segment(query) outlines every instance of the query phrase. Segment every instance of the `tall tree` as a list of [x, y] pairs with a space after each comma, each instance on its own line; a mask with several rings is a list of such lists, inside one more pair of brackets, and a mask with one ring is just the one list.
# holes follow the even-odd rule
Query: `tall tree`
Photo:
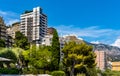
[[16, 46], [26, 50], [27, 49], [29, 49], [29, 43], [27, 37], [23, 35], [20, 31], [17, 31], [15, 34], [15, 42]]
[[63, 63], [65, 66], [67, 71], [71, 73], [68, 73], [71, 75], [69, 76], [74, 76], [76, 72], [77, 73], [83, 73], [87, 74], [88, 73], [87, 70], [91, 68], [94, 68], [96, 64], [95, 63], [95, 59], [96, 57], [93, 51], [91, 50], [93, 49], [92, 46], [87, 45], [84, 43], [77, 44], [76, 42], [72, 41], [70, 42], [65, 44], [65, 45], [62, 51], [64, 54]]
[[60, 46], [58, 34], [56, 29], [54, 29], [52, 41], [52, 51], [51, 49], [53, 58], [52, 61], [51, 66], [52, 70], [58, 70], [59, 69], [60, 55]]
[[5, 40], [1, 39], [0, 40], [0, 47], [5, 47]]

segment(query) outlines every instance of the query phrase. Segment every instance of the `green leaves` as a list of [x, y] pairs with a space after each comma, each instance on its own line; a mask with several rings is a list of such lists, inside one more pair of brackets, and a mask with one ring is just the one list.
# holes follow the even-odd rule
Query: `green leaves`
[[39, 46], [39, 47], [33, 45], [29, 50], [25, 51], [22, 53], [26, 61], [30, 61], [29, 62], [28, 64], [33, 67], [37, 69], [43, 68], [49, 65], [51, 61], [52, 57], [52, 55], [48, 48], [48, 47], [43, 46]]
[[[63, 62], [66, 67], [67, 68], [69, 68], [67, 70], [71, 72], [71, 71], [75, 72], [73, 71], [74, 69], [78, 71], [78, 73], [83, 73], [83, 70], [85, 73], [87, 69], [85, 69], [86, 68], [90, 68], [88, 67], [92, 68], [95, 67], [95, 59], [96, 57], [93, 51], [92, 50], [92, 46], [87, 45], [84, 43], [77, 44], [76, 42], [72, 41], [67, 43], [66, 44], [63, 49], [62, 51], [64, 54]], [[83, 69], [84, 67], [84, 70]]]
[[17, 60], [17, 57], [15, 53], [10, 49], [4, 49], [4, 51], [0, 52], [0, 57], [2, 57], [10, 59], [14, 62], [18, 61]]
[[51, 47], [52, 57], [51, 70], [58, 70], [59, 68], [60, 54], [60, 46], [58, 34], [55, 28], [54, 31], [52, 41], [52, 49]]
[[29, 43], [27, 37], [23, 35], [20, 31], [17, 31], [15, 34], [15, 42], [16, 46], [21, 48], [25, 50], [29, 49]]
[[0, 47], [5, 47], [5, 40], [1, 39], [0, 40]]

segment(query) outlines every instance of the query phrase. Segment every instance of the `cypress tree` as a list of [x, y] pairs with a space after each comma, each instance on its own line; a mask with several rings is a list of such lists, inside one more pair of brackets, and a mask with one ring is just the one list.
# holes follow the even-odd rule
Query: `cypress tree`
[[59, 68], [60, 54], [60, 46], [58, 34], [56, 29], [54, 29], [52, 41], [52, 50], [51, 48], [53, 58], [51, 63], [51, 67], [52, 69], [50, 70], [58, 70]]

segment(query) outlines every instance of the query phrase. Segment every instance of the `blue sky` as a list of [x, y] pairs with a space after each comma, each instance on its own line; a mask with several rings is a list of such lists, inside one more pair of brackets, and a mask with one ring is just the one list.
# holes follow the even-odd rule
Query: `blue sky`
[[0, 16], [3, 16], [7, 25], [17, 21], [19, 21], [20, 15], [22, 13], [26, 10], [32, 10], [32, 8], [39, 6], [43, 8], [43, 12], [48, 15], [48, 26], [54, 27], [58, 30], [59, 34], [67, 35], [70, 34], [74, 34], [90, 42], [99, 42], [107, 44], [113, 44], [117, 38], [118, 39], [120, 36], [120, 0], [0, 0]]

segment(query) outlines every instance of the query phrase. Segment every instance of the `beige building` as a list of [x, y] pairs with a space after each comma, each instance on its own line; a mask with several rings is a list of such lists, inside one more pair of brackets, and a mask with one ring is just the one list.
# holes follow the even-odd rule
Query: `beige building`
[[53, 35], [46, 35], [42, 40], [42, 45], [51, 46], [52, 45], [52, 41]]
[[115, 71], [120, 71], [120, 62], [112, 62], [112, 70]]
[[7, 28], [2, 17], [0, 17], [0, 39], [3, 39], [5, 42], [6, 47], [11, 47], [12, 45], [12, 39], [10, 35], [9, 37], [9, 33], [8, 35], [6, 30]]
[[96, 58], [97, 68], [99, 68], [101, 70], [105, 70], [107, 66], [107, 65], [106, 52], [104, 51], [97, 51], [96, 49], [95, 53], [97, 57]]
[[20, 24], [21, 23], [17, 22], [13, 24], [12, 25], [12, 26], [8, 28], [7, 29], [7, 34], [9, 34], [14, 40], [15, 36], [15, 32], [20, 31]]
[[52, 41], [53, 35], [55, 29], [51, 27], [49, 28], [47, 28], [47, 35], [45, 35], [45, 36], [42, 40], [42, 45], [51, 46], [52, 45]]
[[47, 16], [42, 12], [42, 8], [38, 7], [35, 8], [34, 7], [32, 11], [27, 11], [23, 14], [20, 16], [21, 21], [19, 22], [21, 22], [20, 25], [20, 29], [21, 33], [22, 33], [27, 37], [29, 42], [34, 43], [38, 45], [42, 43], [42, 39], [44, 38], [47, 33]]
[[2, 17], [0, 17], [0, 39], [6, 40], [6, 26]]

